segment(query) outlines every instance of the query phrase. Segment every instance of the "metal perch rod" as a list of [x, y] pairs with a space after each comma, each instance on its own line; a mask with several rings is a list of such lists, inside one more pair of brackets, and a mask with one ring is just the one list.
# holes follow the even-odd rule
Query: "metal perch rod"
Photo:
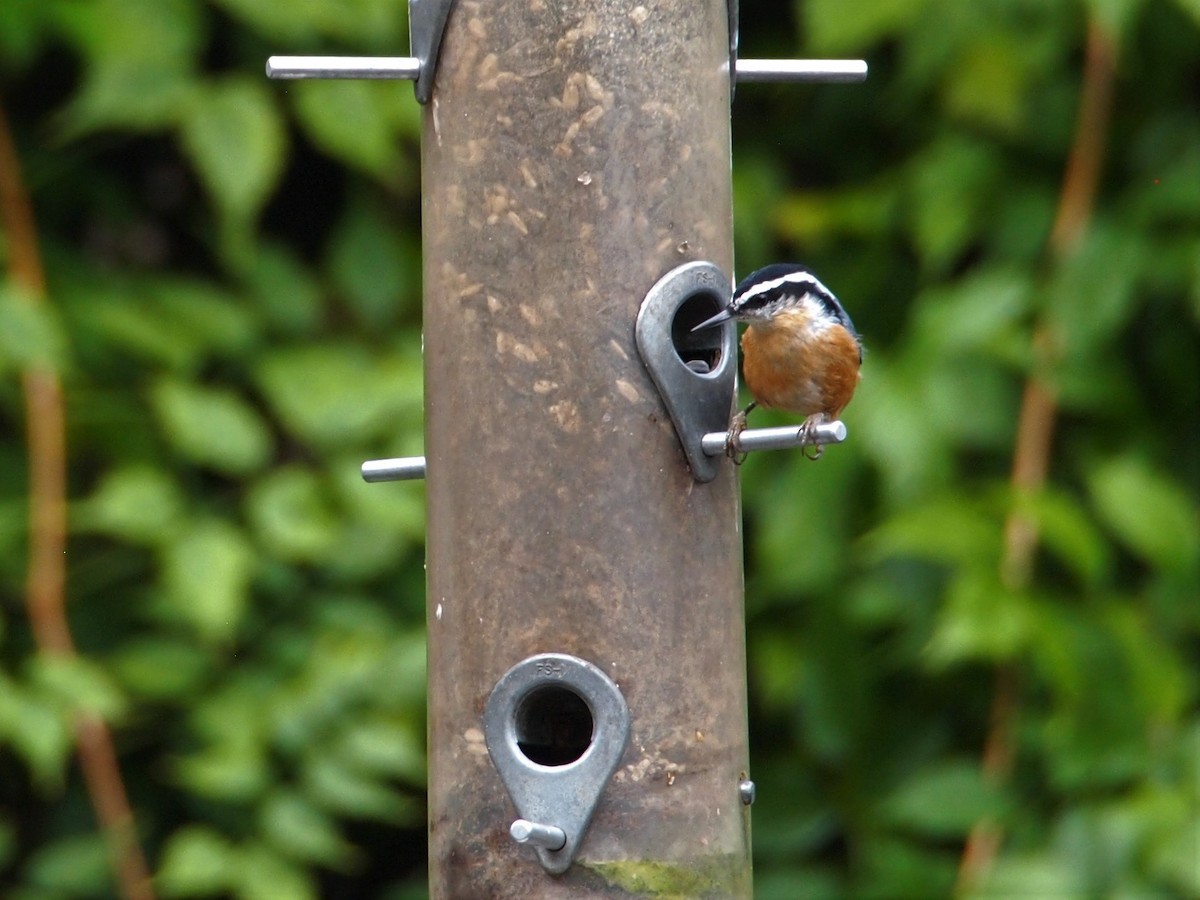
[[371, 460], [364, 462], [361, 467], [363, 480], [370, 483], [403, 480], [417, 480], [425, 478], [426, 470], [425, 456], [412, 457]]
[[[266, 63], [267, 77], [274, 79], [397, 79], [416, 80], [420, 70], [419, 60], [414, 57], [271, 56]], [[737, 59], [736, 73], [738, 82], [861, 82], [867, 78], [867, 62], [860, 60]]]
[[420, 63], [416, 57], [351, 57], [329, 56], [272, 56], [266, 63], [266, 75], [273, 79], [302, 79], [315, 78], [338, 79], [398, 79], [415, 80], [419, 75]]
[[[818, 425], [814, 430], [813, 439], [805, 440], [801, 430], [798, 426], [789, 426], [759, 429], [749, 429], [742, 432], [739, 437], [738, 442], [742, 451], [790, 449], [810, 444], [820, 445], [843, 442], [847, 435], [846, 426], [840, 421]], [[703, 435], [701, 443], [702, 451], [708, 456], [718, 456], [724, 453], [727, 437], [726, 432], [716, 432]]]
[[[804, 441], [798, 426], [791, 426], [746, 430], [738, 437], [742, 451], [776, 450], [796, 448], [806, 443], [827, 444], [844, 442], [847, 435], [846, 426], [840, 421], [818, 425], [813, 436], [816, 440]], [[424, 479], [426, 472], [425, 456], [371, 460], [363, 463], [361, 469], [363, 480], [369, 483]], [[702, 451], [709, 456], [718, 456], [725, 452], [726, 432], [712, 432], [702, 438]]]
[[773, 83], [813, 82], [818, 83], [858, 83], [867, 79], [868, 67], [865, 60], [744, 59], [739, 58], [736, 62], [736, 76], [738, 83], [768, 82]]

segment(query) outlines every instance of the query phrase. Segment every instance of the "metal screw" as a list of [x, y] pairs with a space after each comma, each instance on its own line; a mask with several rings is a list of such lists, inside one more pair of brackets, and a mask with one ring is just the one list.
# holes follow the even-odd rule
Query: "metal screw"
[[561, 850], [566, 845], [566, 836], [563, 830], [555, 826], [532, 822], [522, 819], [516, 819], [510, 827], [510, 835], [516, 843], [538, 846], [553, 851]]
[[756, 787], [754, 781], [745, 779], [739, 782], [739, 793], [743, 804], [748, 806], [754, 803], [756, 795]]

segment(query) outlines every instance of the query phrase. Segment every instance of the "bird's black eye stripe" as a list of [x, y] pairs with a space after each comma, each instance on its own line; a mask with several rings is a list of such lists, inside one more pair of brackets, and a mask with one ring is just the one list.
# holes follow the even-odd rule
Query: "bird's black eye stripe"
[[748, 280], [742, 284], [732, 300], [732, 305], [740, 311], [756, 310], [775, 305], [787, 297], [799, 298], [808, 292], [817, 295], [818, 291], [832, 297], [813, 276], [805, 272], [793, 272], [776, 278]]

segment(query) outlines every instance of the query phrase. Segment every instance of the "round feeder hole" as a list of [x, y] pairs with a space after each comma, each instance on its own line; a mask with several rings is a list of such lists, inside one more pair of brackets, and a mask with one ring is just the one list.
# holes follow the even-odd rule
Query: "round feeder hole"
[[715, 325], [698, 332], [691, 331], [696, 326], [720, 312], [724, 306], [715, 294], [704, 291], [693, 294], [683, 300], [676, 311], [671, 326], [671, 340], [676, 354], [687, 367], [698, 374], [706, 374], [716, 370], [721, 362], [724, 325]]
[[594, 718], [589, 704], [575, 691], [555, 684], [533, 689], [521, 700], [515, 712], [515, 737], [518, 748], [532, 763], [551, 767], [568, 765], [581, 758], [591, 745], [594, 734]]

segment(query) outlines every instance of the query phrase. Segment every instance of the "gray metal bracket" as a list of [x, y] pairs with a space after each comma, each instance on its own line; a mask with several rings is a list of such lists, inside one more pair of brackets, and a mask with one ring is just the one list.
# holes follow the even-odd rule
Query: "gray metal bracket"
[[431, 98], [443, 34], [454, 0], [409, 0], [409, 17], [410, 51], [419, 64], [415, 87], [416, 99], [423, 104], [428, 103]]
[[667, 408], [695, 479], [704, 483], [713, 480], [718, 472], [718, 459], [705, 454], [702, 443], [706, 433], [723, 432], [728, 428], [735, 398], [737, 361], [733, 325], [692, 333], [691, 328], [723, 309], [730, 300], [731, 282], [722, 270], [710, 262], [697, 261], [681, 265], [663, 276], [648, 292], [639, 309], [635, 326], [635, 338], [639, 353]]
[[454, 0], [409, 0], [410, 57], [271, 56], [266, 63], [266, 75], [272, 79], [390, 79], [413, 80], [416, 99], [423, 105], [431, 100], [443, 35]]
[[[509, 834], [517, 843], [535, 847], [541, 865], [550, 873], [564, 873], [572, 864], [601, 796], [625, 751], [630, 736], [630, 711], [618, 687], [595, 665], [568, 654], [548, 653], [527, 658], [504, 673], [491, 692], [483, 715], [487, 749], [520, 818], [511, 823]], [[530, 743], [558, 738], [563, 731], [579, 736], [579, 756], [560, 764], [549, 764]], [[591, 715], [590, 732], [586, 723], [572, 720]]]
[[730, 102], [734, 99], [738, 77], [738, 46], [740, 22], [739, 7], [739, 0], [727, 0], [729, 48]]
[[734, 97], [736, 87], [739, 82], [780, 83], [814, 82], [825, 83], [855, 83], [865, 81], [869, 67], [864, 60], [787, 60], [748, 59], [742, 60], [738, 59], [740, 21], [739, 0], [727, 0], [729, 47], [730, 100]]

